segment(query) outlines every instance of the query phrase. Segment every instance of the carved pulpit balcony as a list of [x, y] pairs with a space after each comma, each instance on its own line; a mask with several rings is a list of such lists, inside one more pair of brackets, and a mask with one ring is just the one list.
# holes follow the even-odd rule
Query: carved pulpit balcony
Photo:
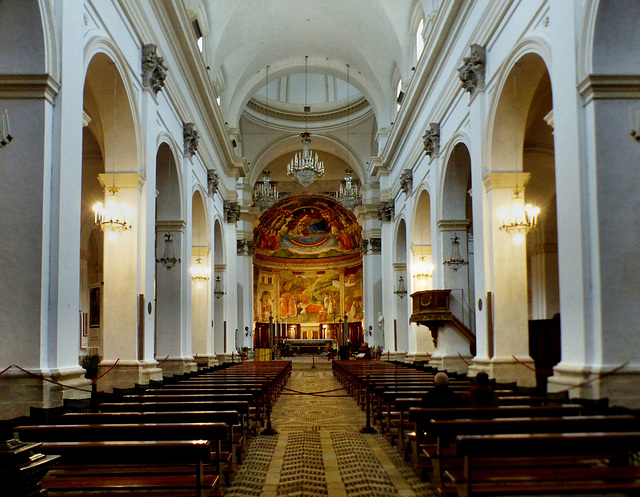
[[468, 328], [451, 312], [449, 299], [451, 291], [450, 289], [440, 289], [438, 290], [425, 290], [416, 292], [411, 294], [412, 304], [412, 312], [410, 321], [428, 327], [432, 334], [434, 346], [437, 347], [438, 332], [440, 328], [449, 323], [460, 331], [469, 341], [475, 347], [475, 334]]

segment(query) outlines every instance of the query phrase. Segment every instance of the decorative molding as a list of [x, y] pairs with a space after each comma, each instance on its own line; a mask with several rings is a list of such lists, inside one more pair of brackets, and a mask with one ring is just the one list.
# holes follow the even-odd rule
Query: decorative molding
[[208, 195], [212, 198], [218, 190], [219, 181], [219, 177], [216, 171], [212, 169], [207, 171], [207, 177]]
[[[270, 118], [280, 119], [290, 121], [304, 122], [305, 120], [309, 122], [320, 122], [341, 119], [360, 111], [364, 109], [371, 108], [366, 98], [362, 98], [349, 106], [345, 106], [337, 110], [332, 110], [324, 112], [318, 112], [308, 113], [292, 111], [288, 112], [279, 110], [269, 107], [268, 113]], [[258, 113], [266, 115], [266, 106], [262, 103], [254, 99], [250, 99], [247, 103], [246, 107]]]
[[362, 253], [362, 254], [366, 254], [368, 250], [369, 242], [369, 240], [364, 238], [360, 240], [360, 249]]
[[424, 149], [425, 153], [430, 156], [430, 158], [438, 157], [440, 150], [440, 123], [430, 123], [428, 128], [422, 137]]
[[60, 83], [49, 75], [33, 74], [0, 74], [0, 99], [36, 99], [43, 98], [53, 105], [55, 102], [55, 98], [59, 92], [61, 87]]
[[381, 254], [382, 250], [382, 239], [380, 238], [375, 238], [375, 237], [369, 239], [369, 243], [371, 248], [371, 254]]
[[255, 242], [252, 240], [249, 241], [245, 240], [237, 240], [237, 255], [242, 256], [252, 256], [255, 254], [256, 246]]
[[223, 205], [224, 209], [224, 213], [225, 219], [227, 223], [235, 223], [240, 219], [241, 210], [239, 204], [235, 202], [225, 200]]
[[183, 233], [186, 227], [186, 222], [181, 220], [156, 220], [156, 233], [163, 232], [173, 233], [178, 232]]
[[168, 69], [168, 67], [164, 65], [164, 58], [157, 54], [157, 46], [153, 44], [147, 44], [142, 47], [142, 59], [141, 63], [142, 69], [142, 83], [144, 88], [153, 90], [152, 91], [156, 94], [163, 88]]
[[199, 135], [194, 123], [184, 123], [183, 126], [184, 148], [184, 154], [191, 157], [195, 155], [199, 144]]
[[485, 81], [486, 51], [484, 47], [473, 43], [470, 48], [470, 56], [463, 58], [463, 65], [458, 69], [459, 77], [462, 83], [462, 88], [473, 96], [477, 90], [484, 89]]
[[640, 98], [640, 75], [589, 75], [579, 84], [577, 88], [583, 99], [583, 103], [586, 104], [593, 100], [615, 99], [619, 100], [626, 99], [635, 99]]
[[413, 175], [411, 169], [405, 169], [400, 176], [400, 180], [401, 188], [405, 195], [408, 196], [412, 195], [413, 189]]
[[378, 205], [378, 219], [383, 222], [391, 222], [394, 216], [394, 200], [387, 201], [381, 201]]

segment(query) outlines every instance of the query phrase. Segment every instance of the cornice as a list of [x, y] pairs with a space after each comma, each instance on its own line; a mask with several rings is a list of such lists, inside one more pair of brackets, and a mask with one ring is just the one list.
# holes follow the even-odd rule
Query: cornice
[[[276, 109], [272, 107], [268, 107], [268, 114], [269, 118], [280, 119], [289, 121], [300, 122], [310, 121], [311, 122], [319, 122], [342, 119], [348, 116], [352, 116], [357, 112], [361, 111], [370, 107], [368, 101], [363, 97], [347, 107], [346, 105], [338, 109], [331, 110], [324, 112], [314, 112], [310, 113], [298, 112], [288, 112]], [[254, 99], [250, 99], [247, 104], [248, 108], [263, 115], [267, 115], [267, 106]]]
[[294, 272], [315, 271], [325, 271], [329, 269], [334, 269], [356, 267], [362, 264], [362, 255], [359, 251], [345, 256], [327, 258], [311, 259], [303, 259], [281, 258], [271, 257], [256, 253], [254, 256], [254, 264], [259, 268], [264, 268], [286, 270], [290, 270]]
[[584, 104], [587, 104], [593, 100], [618, 99], [636, 99], [640, 98], [640, 75], [634, 74], [632, 75], [589, 75], [583, 81], [578, 84], [577, 88], [583, 99]]
[[0, 98], [7, 99], [44, 99], [53, 104], [58, 93], [61, 87], [60, 83], [48, 74], [0, 74]]

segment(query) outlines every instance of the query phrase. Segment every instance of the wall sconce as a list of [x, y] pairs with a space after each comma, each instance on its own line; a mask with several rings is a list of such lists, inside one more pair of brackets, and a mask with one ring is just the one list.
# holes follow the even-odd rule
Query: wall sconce
[[171, 270], [176, 264], [181, 262], [181, 259], [176, 259], [174, 254], [173, 245], [172, 235], [168, 233], [164, 235], [165, 237], [165, 244], [164, 253], [162, 258], [155, 260], [165, 266], [167, 270]]
[[245, 326], [245, 337], [251, 337], [253, 335], [253, 331], [248, 328], [250, 327]]
[[10, 143], [13, 139], [10, 132], [10, 127], [8, 110], [6, 108], [2, 117], [1, 129], [0, 142], [0, 148], [2, 148]]
[[417, 278], [426, 279], [432, 277], [435, 266], [432, 264], [426, 262], [423, 256], [421, 256], [418, 261], [416, 265], [416, 274], [412, 277]]
[[394, 292], [398, 297], [402, 299], [407, 294], [406, 285], [403, 276], [399, 276], [399, 279], [397, 288]]
[[459, 238], [456, 233], [454, 236], [451, 240], [451, 246], [452, 244], [451, 253], [451, 258], [443, 261], [443, 264], [449, 265], [452, 270], [456, 271], [462, 266], [468, 264], [461, 256], [459, 248]]
[[216, 276], [216, 278], [214, 288], [214, 292], [213, 292], [216, 298], [218, 299], [227, 293], [223, 290], [222, 283], [220, 277], [221, 276]]

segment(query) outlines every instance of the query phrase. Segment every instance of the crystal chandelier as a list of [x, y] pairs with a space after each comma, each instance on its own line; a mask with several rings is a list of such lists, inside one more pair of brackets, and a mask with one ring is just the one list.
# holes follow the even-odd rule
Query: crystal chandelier
[[176, 258], [174, 253], [172, 236], [169, 232], [163, 236], [165, 236], [165, 245], [163, 257], [156, 260], [165, 266], [167, 270], [172, 269], [176, 264], [181, 262], [181, 260]]
[[128, 231], [133, 227], [127, 220], [133, 212], [126, 205], [121, 203], [120, 198], [117, 194], [119, 190], [115, 185], [115, 135], [117, 127], [117, 69], [114, 68], [114, 92], [113, 115], [112, 158], [112, 166], [113, 170], [112, 177], [113, 183], [109, 189], [110, 195], [105, 199], [105, 203], [97, 202], [93, 207], [95, 215], [95, 226], [99, 228], [107, 234], [108, 241], [116, 241], [120, 232]]
[[305, 131], [300, 135], [302, 139], [302, 152], [298, 152], [287, 166], [287, 174], [297, 179], [299, 183], [306, 187], [310, 186], [316, 179], [324, 175], [324, 165], [322, 161], [319, 161], [317, 153], [315, 155], [310, 148], [311, 140], [307, 125], [307, 113], [310, 110], [307, 104], [308, 86], [307, 80], [308, 74], [308, 56], [305, 56], [305, 102], [304, 106], [305, 118]]
[[106, 198], [105, 203], [97, 202], [93, 207], [95, 215], [95, 225], [105, 232], [109, 241], [117, 241], [118, 233], [129, 230], [133, 227], [127, 220], [131, 210], [124, 204], [120, 203], [120, 198], [117, 193], [119, 191], [117, 187], [111, 186], [109, 189], [110, 195]]
[[464, 260], [461, 256], [459, 246], [459, 238], [456, 233], [451, 239], [451, 246], [452, 244], [451, 253], [451, 258], [443, 261], [443, 263], [449, 266], [452, 270], [456, 271], [462, 266], [467, 264], [468, 262]]
[[204, 283], [209, 280], [210, 274], [210, 268], [203, 265], [200, 257], [197, 257], [195, 265], [191, 266], [190, 270], [191, 274], [191, 278], [196, 284], [197, 288], [202, 288]]
[[221, 298], [222, 296], [226, 294], [226, 293], [223, 289], [222, 285], [221, 278], [220, 276], [216, 276], [214, 288], [214, 294], [217, 299]]
[[434, 264], [426, 263], [425, 259], [422, 255], [416, 265], [416, 273], [414, 276], [415, 278], [424, 279], [431, 278], [433, 275], [433, 271], [435, 267]]
[[397, 289], [392, 293], [395, 293], [398, 297], [402, 299], [407, 293], [406, 285], [404, 281], [404, 277], [399, 275], [399, 279]]
[[354, 181], [353, 183], [352, 172], [349, 168], [345, 172], [344, 184], [341, 184], [337, 197], [342, 206], [349, 210], [353, 210], [359, 203], [358, 189], [357, 185]]
[[287, 174], [297, 179], [299, 183], [306, 187], [312, 184], [318, 178], [324, 176], [324, 165], [322, 161], [319, 161], [317, 153], [314, 155], [310, 147], [311, 142], [310, 137], [310, 133], [305, 131], [300, 135], [302, 138], [302, 152], [296, 153], [294, 158], [287, 166]]
[[527, 233], [537, 225], [537, 218], [540, 212], [539, 208], [529, 204], [525, 205], [524, 198], [519, 195], [523, 192], [516, 187], [511, 205], [501, 207], [498, 211], [499, 221], [500, 219], [499, 229], [503, 230], [513, 236], [513, 241], [518, 244], [522, 243]]
[[276, 186], [271, 183], [270, 178], [270, 170], [263, 170], [263, 179], [262, 183], [257, 183], [255, 189], [255, 198], [262, 212], [263, 212], [271, 208], [278, 199], [278, 194]]

